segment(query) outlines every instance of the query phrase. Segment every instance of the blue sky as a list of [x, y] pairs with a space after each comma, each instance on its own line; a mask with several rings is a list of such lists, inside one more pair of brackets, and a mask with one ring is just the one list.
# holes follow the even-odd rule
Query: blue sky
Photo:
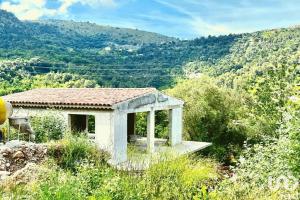
[[142, 30], [150, 31], [181, 38], [193, 38], [201, 36], [214, 35], [220, 35], [232, 33], [252, 32], [254, 31], [273, 28], [284, 27], [300, 24], [300, 4], [299, 0], [0, 0], [0, 8], [15, 13], [18, 18], [26, 20], [32, 20], [49, 18], [64, 19], [71, 19], [77, 21], [88, 21], [103, 25], [108, 25], [120, 27], [136, 28]]

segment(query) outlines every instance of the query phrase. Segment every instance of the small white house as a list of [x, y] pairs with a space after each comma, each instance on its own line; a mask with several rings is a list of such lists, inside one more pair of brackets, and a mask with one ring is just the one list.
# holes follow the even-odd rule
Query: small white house
[[160, 110], [169, 110], [169, 142], [171, 146], [184, 144], [193, 149], [185, 149], [188, 151], [195, 151], [210, 145], [207, 143], [203, 144], [192, 142], [182, 141], [183, 119], [182, 119], [184, 102], [180, 100], [162, 93], [153, 88], [83, 88], [53, 89], [48, 88], [46, 89], [36, 89], [4, 96], [4, 99], [12, 104], [15, 109], [22, 108], [27, 112], [33, 112], [48, 111], [45, 109], [55, 109], [62, 113], [65, 117], [71, 130], [83, 131], [88, 129], [88, 116], [95, 116], [95, 134], [94, 136], [96, 145], [101, 149], [105, 149], [111, 153], [111, 163], [116, 164], [121, 163], [127, 160], [127, 144], [131, 135], [135, 135], [135, 114], [139, 112], [147, 112], [147, 134], [146, 143], [148, 152], [152, 153], [156, 150], [154, 133], [155, 129], [155, 111]]

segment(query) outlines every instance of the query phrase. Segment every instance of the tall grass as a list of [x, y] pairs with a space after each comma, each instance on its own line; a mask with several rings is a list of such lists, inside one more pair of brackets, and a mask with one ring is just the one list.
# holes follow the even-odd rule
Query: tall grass
[[[115, 200], [132, 199], [138, 200], [147, 199], [200, 199], [207, 196], [207, 189], [215, 182], [218, 177], [215, 163], [209, 160], [198, 160], [185, 157], [176, 158], [175, 160], [163, 161], [154, 165], [149, 169], [142, 173], [130, 173], [117, 170], [105, 164], [94, 161], [100, 156], [93, 153], [93, 147], [84, 142], [82, 138], [68, 137], [56, 144], [52, 143], [51, 159], [43, 165], [49, 170], [43, 172], [38, 176], [39, 178], [31, 183], [27, 183], [25, 187], [21, 185], [17, 185], [10, 190], [3, 192], [7, 195], [26, 197], [25, 199], [37, 199], [46, 200], [50, 199], [61, 200], [71, 200], [117, 199]], [[59, 149], [60, 157], [58, 160], [56, 152]], [[56, 145], [60, 146], [58, 149]]]
[[79, 136], [75, 136], [70, 133], [67, 133], [62, 140], [50, 142], [48, 146], [48, 154], [50, 158], [54, 158], [56, 162], [61, 168], [70, 170], [74, 171], [76, 170], [76, 166], [83, 162], [88, 161], [88, 162], [100, 164], [101, 163], [106, 163], [109, 157], [107, 153], [99, 150], [87, 140], [86, 136], [83, 135]]

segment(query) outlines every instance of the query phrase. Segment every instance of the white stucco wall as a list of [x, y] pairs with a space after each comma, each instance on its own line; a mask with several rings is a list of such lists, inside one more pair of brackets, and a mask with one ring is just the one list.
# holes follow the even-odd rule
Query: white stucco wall
[[169, 111], [169, 116], [170, 120], [169, 125], [169, 136], [171, 145], [174, 146], [181, 143], [182, 141], [183, 123], [183, 111], [182, 107], [177, 107], [179, 108], [173, 108], [173, 109]]
[[113, 112], [112, 129], [111, 133], [113, 148], [112, 154], [112, 158], [111, 163], [115, 164], [123, 162], [127, 160], [127, 113], [116, 110]]
[[113, 147], [112, 149], [113, 142], [112, 131], [113, 133], [112, 127], [113, 121], [113, 112], [107, 111], [103, 111], [105, 112], [99, 112], [95, 113], [95, 142], [100, 149], [103, 149], [111, 153], [113, 152]]
[[[90, 115], [95, 116], [95, 143], [98, 148], [109, 152], [115, 160], [116, 159], [123, 160], [127, 158], [126, 155], [124, 158], [124, 152], [125, 151], [121, 150], [123, 146], [125, 150], [125, 145], [121, 144], [122, 138], [115, 137], [115, 134], [122, 134], [120, 129], [124, 126], [124, 123], [119, 123], [119, 119], [121, 121], [127, 120], [127, 114], [126, 119], [122, 116], [124, 119], [121, 119], [119, 115], [114, 115], [114, 112], [111, 110], [101, 110], [97, 111], [91, 110], [61, 110], [43, 109], [39, 109], [31, 108], [21, 109], [15, 108], [16, 113], [15, 114], [19, 116], [31, 116], [41, 114], [45, 114], [51, 112], [55, 112], [61, 115], [65, 120], [66, 125], [70, 128], [69, 114], [78, 115]], [[119, 128], [115, 133], [114, 130], [115, 127]], [[127, 139], [126, 142], [126, 147], [127, 149]], [[127, 131], [127, 122], [126, 124], [126, 129]], [[118, 151], [119, 147], [120, 145], [120, 151]], [[115, 151], [113, 150], [118, 149]], [[124, 136], [127, 137], [127, 135]], [[113, 143], [116, 142], [116, 144]]]
[[[156, 110], [170, 110], [170, 138], [172, 146], [182, 142], [182, 111], [183, 103], [182, 101], [166, 95], [156, 92], [158, 93], [148, 94], [116, 104], [112, 108], [112, 110], [94, 110], [82, 109], [74, 110], [70, 109], [54, 110], [62, 115], [66, 119], [66, 124], [70, 127], [69, 114], [87, 115], [91, 115], [95, 116], [95, 141], [96, 145], [99, 149], [103, 149], [111, 153], [111, 164], [117, 164], [127, 160], [127, 113], [146, 112], [152, 113], [148, 120], [148, 142], [149, 152], [154, 152], [154, 134], [155, 118], [154, 114]], [[37, 109], [32, 108], [26, 109], [19, 110], [18, 115], [32, 115], [51, 111], [51, 109]]]

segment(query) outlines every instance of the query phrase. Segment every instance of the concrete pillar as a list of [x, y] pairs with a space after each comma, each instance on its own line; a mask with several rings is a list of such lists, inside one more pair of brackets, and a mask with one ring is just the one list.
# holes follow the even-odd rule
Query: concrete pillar
[[112, 151], [111, 162], [114, 164], [116, 164], [127, 161], [127, 113], [115, 110], [113, 113], [113, 122], [112, 141], [112, 145], [113, 149]]
[[111, 154], [113, 149], [112, 146], [112, 127], [111, 127], [113, 123], [112, 121], [112, 117], [113, 113], [111, 112], [100, 112], [96, 114], [95, 115], [95, 143], [99, 149], [101, 149], [110, 152]]
[[130, 113], [128, 114], [127, 127], [127, 137], [128, 143], [132, 137], [132, 136], [134, 137], [136, 133], [136, 114], [134, 113]]
[[182, 142], [183, 116], [183, 111], [182, 107], [178, 107], [180, 108], [175, 108], [169, 111], [169, 135], [171, 147]]
[[72, 132], [71, 119], [71, 115], [69, 114], [67, 114], [67, 130], [70, 132]]
[[148, 112], [147, 119], [147, 150], [149, 153], [153, 153], [155, 150], [155, 146], [154, 142], [155, 138], [155, 112], [153, 108], [152, 107], [150, 112]]

